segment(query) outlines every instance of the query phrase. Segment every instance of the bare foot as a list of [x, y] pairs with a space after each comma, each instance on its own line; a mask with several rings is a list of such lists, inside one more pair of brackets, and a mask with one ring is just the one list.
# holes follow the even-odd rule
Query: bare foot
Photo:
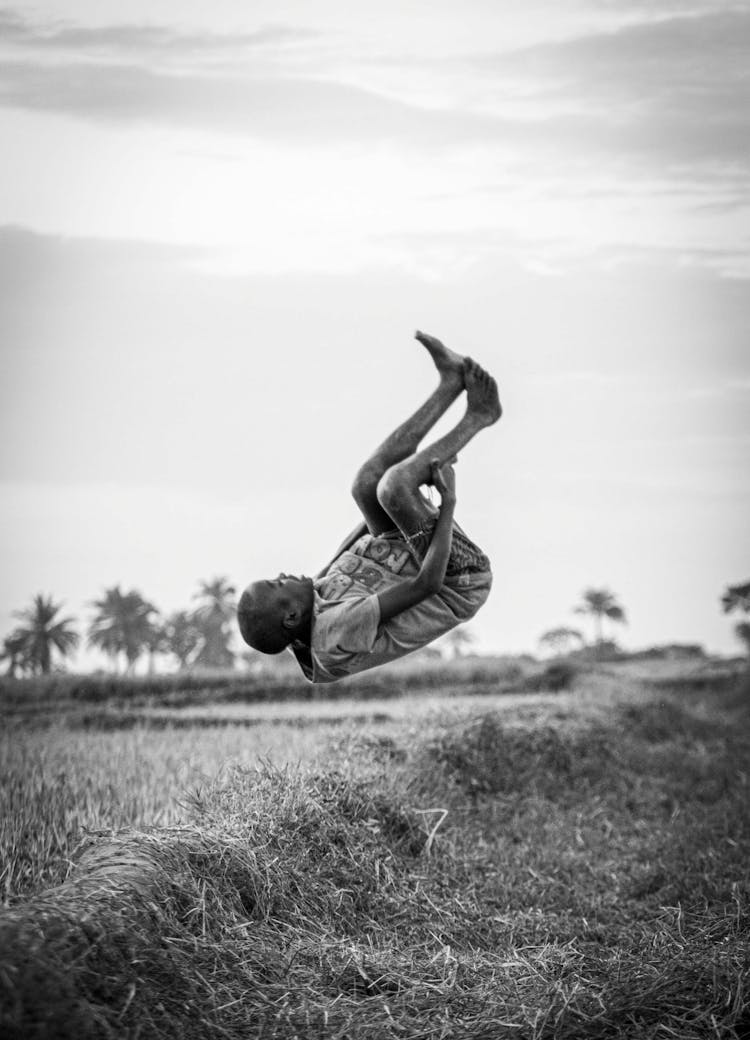
[[464, 387], [464, 358], [448, 348], [438, 339], [417, 329], [414, 337], [428, 350], [439, 373], [441, 380], [456, 383], [459, 387]]
[[467, 392], [468, 411], [476, 417], [483, 426], [488, 426], [498, 421], [502, 413], [496, 381], [484, 369], [471, 359], [467, 357], [464, 362], [464, 380]]

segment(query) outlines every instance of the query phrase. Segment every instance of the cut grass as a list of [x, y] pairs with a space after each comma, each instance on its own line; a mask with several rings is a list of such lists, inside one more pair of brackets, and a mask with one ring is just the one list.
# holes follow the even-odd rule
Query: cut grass
[[0, 987], [4, 987], [6, 1036], [163, 1037], [503, 1038], [740, 1038], [749, 1035], [750, 835], [747, 764], [750, 754], [748, 712], [708, 699], [633, 703], [611, 710], [608, 718], [553, 701], [545, 720], [538, 712], [484, 713], [445, 725], [420, 723], [420, 735], [392, 726], [385, 732], [354, 732], [331, 753], [326, 770], [237, 769], [193, 798], [191, 819], [184, 826], [131, 832], [84, 852], [71, 884], [6, 911], [0, 918]]

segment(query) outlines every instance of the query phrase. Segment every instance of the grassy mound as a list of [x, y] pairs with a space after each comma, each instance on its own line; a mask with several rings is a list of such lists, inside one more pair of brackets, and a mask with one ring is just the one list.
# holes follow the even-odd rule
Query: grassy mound
[[557, 725], [527, 727], [490, 713], [421, 736], [355, 737], [338, 749], [330, 772], [238, 771], [194, 801], [194, 822], [188, 827], [127, 834], [85, 850], [70, 881], [0, 915], [0, 984], [4, 1037], [242, 1037], [430, 1038], [747, 1037], [750, 1033], [750, 913], [749, 729], [746, 715], [704, 711], [675, 703], [665, 710], [647, 704], [622, 706], [609, 726], [562, 717]]

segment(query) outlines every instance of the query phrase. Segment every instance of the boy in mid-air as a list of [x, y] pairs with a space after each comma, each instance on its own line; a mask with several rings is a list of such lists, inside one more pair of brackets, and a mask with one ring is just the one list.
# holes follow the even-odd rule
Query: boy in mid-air
[[[276, 579], [256, 581], [245, 589], [238, 605], [238, 622], [243, 639], [255, 649], [272, 655], [290, 646], [306, 677], [316, 683], [329, 682], [392, 660], [420, 648], [474, 616], [489, 595], [492, 579], [489, 560], [453, 520], [456, 501], [454, 465], [458, 453], [479, 431], [500, 419], [501, 409], [495, 380], [471, 359], [459, 356], [433, 337], [417, 331], [416, 338], [427, 349], [439, 373], [440, 384], [420, 408], [383, 442], [358, 472], [351, 492], [365, 520], [340, 547], [333, 559], [314, 579], [280, 574]], [[418, 452], [421, 440], [465, 389], [467, 410], [455, 428], [428, 447]], [[435, 486], [441, 497], [439, 510], [419, 490], [423, 486]]]

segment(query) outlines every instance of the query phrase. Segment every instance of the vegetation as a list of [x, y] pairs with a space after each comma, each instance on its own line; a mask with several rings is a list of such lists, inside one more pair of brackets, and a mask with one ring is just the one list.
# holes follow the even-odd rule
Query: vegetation
[[[85, 843], [76, 853], [75, 882], [44, 897], [17, 900], [0, 915], [0, 1026], [8, 1037], [243, 1037], [433, 1038], [453, 1036], [545, 1040], [746, 1037], [749, 1028], [750, 826], [747, 784], [750, 724], [746, 700], [711, 692], [650, 695], [636, 683], [599, 677], [593, 699], [571, 694], [508, 708], [385, 728], [370, 725], [335, 737], [324, 759], [302, 770], [236, 767], [192, 794], [178, 820]], [[11, 765], [17, 801], [32, 803], [30, 818], [53, 814], [59, 830], [66, 821], [30, 781], [34, 758], [18, 756]], [[180, 756], [179, 734], [158, 734]], [[17, 828], [19, 851], [31, 827]]]
[[30, 665], [26, 657], [25, 649], [26, 641], [23, 633], [17, 629], [4, 638], [0, 654], [0, 660], [7, 662], [6, 676], [14, 678], [30, 669]]
[[186, 670], [190, 665], [192, 659], [200, 643], [200, 630], [192, 613], [184, 610], [180, 610], [171, 614], [167, 619], [164, 626], [165, 648], [176, 660], [180, 670]]
[[292, 726], [264, 725], [247, 728], [225, 728], [218, 740], [216, 731], [199, 726], [152, 729], [142, 725], [127, 729], [78, 728], [60, 721], [45, 729], [9, 726], [0, 739], [0, 903], [5, 904], [18, 897], [64, 881], [72, 869], [72, 858], [92, 836], [105, 836], [123, 828], [176, 825], [190, 818], [185, 798], [232, 765], [257, 766], [261, 760], [311, 759], [320, 748], [326, 729], [318, 735]]
[[750, 622], [746, 621], [741, 621], [736, 624], [735, 629], [735, 633], [738, 638], [744, 645], [746, 649], [746, 653], [750, 656]]
[[235, 590], [228, 582], [226, 578], [218, 577], [209, 582], [201, 582], [196, 598], [200, 601], [193, 617], [200, 635], [198, 650], [193, 663], [197, 666], [210, 669], [231, 668], [234, 663], [234, 655], [230, 647], [232, 628], [236, 611]]
[[[0, 722], [24, 719], [36, 725], [48, 725], [51, 718], [90, 715], [91, 705], [130, 712], [136, 708], [162, 706], [168, 708], [225, 704], [281, 703], [290, 700], [310, 701], [320, 698], [321, 689], [306, 681], [293, 659], [289, 669], [275, 669], [276, 658], [270, 658], [275, 671], [249, 672], [223, 671], [195, 671], [139, 676], [99, 674], [77, 676], [58, 674], [47, 677], [0, 680]], [[542, 667], [533, 662], [515, 658], [480, 658], [462, 657], [448, 662], [440, 656], [413, 655], [387, 667], [364, 672], [326, 687], [324, 692], [326, 701], [381, 698], [393, 700], [411, 692], [447, 688], [456, 694], [521, 692], [527, 677], [541, 672]]]
[[587, 588], [583, 591], [581, 604], [574, 608], [575, 613], [591, 617], [594, 623], [595, 643], [600, 646], [604, 642], [603, 627], [603, 620], [605, 616], [609, 621], [621, 624], [626, 624], [626, 618], [624, 610], [618, 603], [613, 593], [606, 589]]
[[136, 590], [124, 593], [116, 586], [106, 590], [102, 598], [92, 603], [97, 612], [89, 628], [89, 645], [100, 649], [112, 659], [115, 671], [119, 671], [119, 660], [124, 656], [127, 674], [132, 674], [136, 663], [144, 650], [154, 643], [157, 633], [155, 617], [157, 613], [156, 608]]
[[[750, 615], [750, 581], [733, 586], [728, 586], [722, 597], [722, 605], [725, 613], [730, 613], [736, 610]], [[749, 658], [750, 656], [750, 621], [744, 620], [735, 624], [735, 634], [744, 645]]]
[[[195, 598], [199, 601], [194, 610], [179, 610], [163, 619], [157, 608], [136, 589], [124, 593], [118, 585], [105, 589], [102, 596], [92, 603], [95, 613], [88, 627], [88, 645], [101, 651], [109, 658], [116, 674], [124, 668], [125, 675], [133, 675], [140, 660], [147, 654], [149, 674], [154, 671], [156, 657], [160, 654], [172, 656], [180, 669], [198, 668], [212, 670], [234, 667], [234, 654], [231, 648], [235, 605], [234, 590], [225, 577], [217, 577], [210, 581], [201, 581]], [[50, 597], [36, 596], [31, 608], [15, 613], [24, 622], [4, 638], [0, 651], [0, 661], [7, 661], [6, 674], [12, 678], [26, 675], [47, 674], [52, 670], [53, 650], [58, 670], [80, 642], [71, 618], [57, 619], [60, 608]]]
[[750, 581], [731, 586], [728, 586], [722, 597], [722, 603], [725, 613], [729, 613], [737, 610], [746, 613], [750, 613]]
[[447, 633], [438, 640], [434, 645], [439, 649], [445, 649], [449, 657], [455, 660], [471, 652], [472, 648], [475, 644], [476, 638], [474, 634], [466, 624], [458, 626]]
[[22, 623], [4, 640], [2, 657], [9, 661], [8, 674], [13, 677], [18, 671], [46, 675], [51, 671], [54, 651], [64, 660], [78, 645], [79, 637], [73, 628], [72, 618], [59, 618], [62, 604], [56, 604], [51, 597], [38, 594], [34, 599], [32, 607], [15, 613]]
[[562, 655], [570, 652], [583, 644], [583, 636], [579, 630], [569, 627], [561, 626], [545, 631], [538, 641], [542, 647], [550, 650], [554, 653]]

